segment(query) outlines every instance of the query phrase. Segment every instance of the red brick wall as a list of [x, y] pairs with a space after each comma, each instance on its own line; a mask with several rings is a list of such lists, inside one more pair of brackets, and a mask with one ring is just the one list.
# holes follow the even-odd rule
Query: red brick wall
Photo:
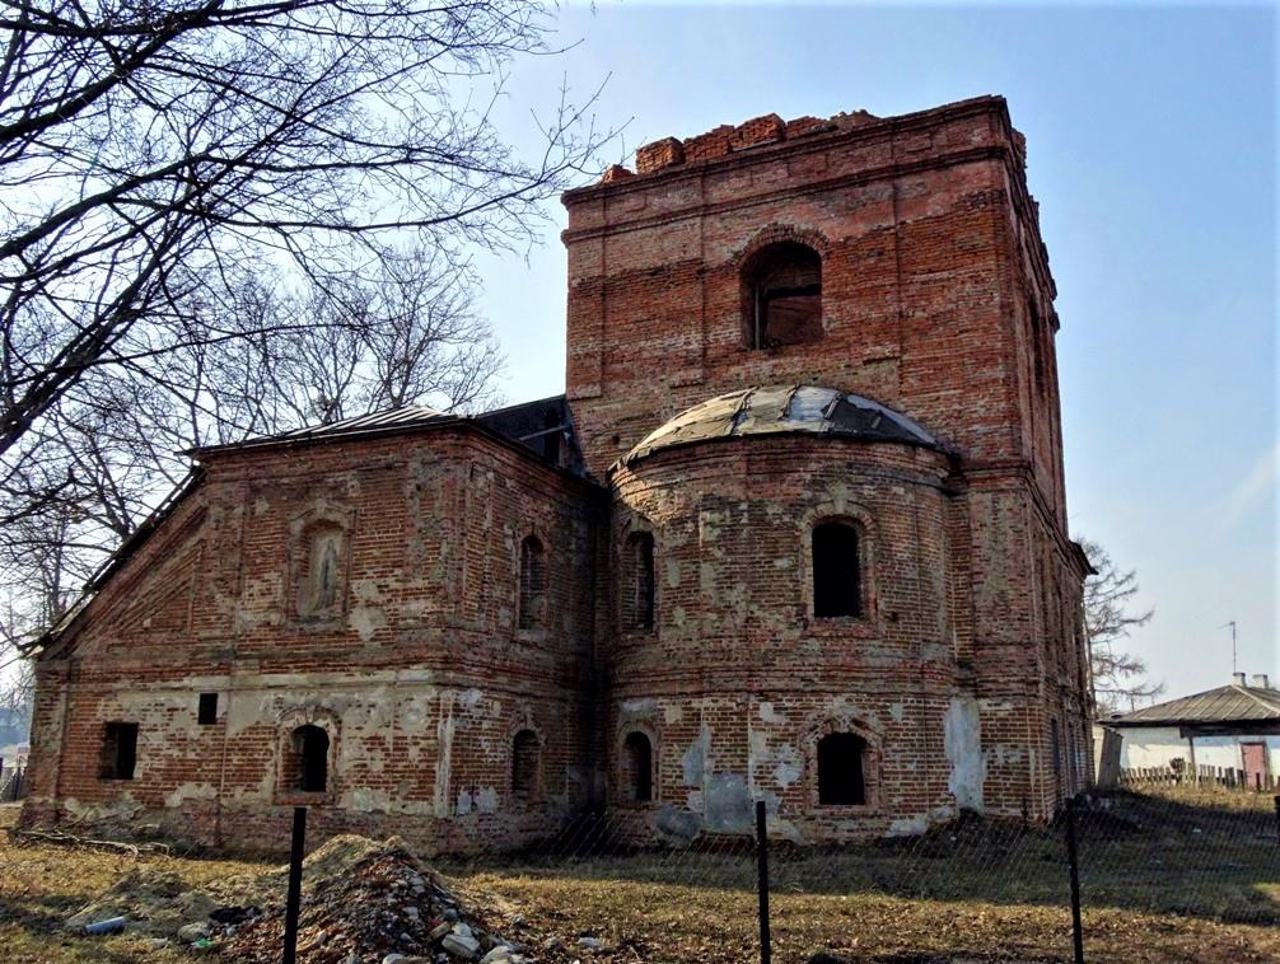
[[[594, 489], [473, 433], [437, 432], [410, 439], [344, 442], [215, 458], [200, 486], [92, 603], [58, 653], [41, 660], [30, 821], [66, 814], [134, 831], [147, 826], [207, 843], [282, 847], [291, 803], [315, 802], [318, 833], [385, 827], [386, 819], [425, 847], [481, 845], [547, 829], [585, 800], [591, 785], [583, 720], [593, 641]], [[315, 624], [298, 618], [290, 557], [299, 520], [334, 508], [350, 522], [341, 618]], [[330, 791], [319, 798], [293, 793], [286, 784], [283, 760], [293, 726], [316, 721], [331, 732]], [[528, 532], [537, 532], [547, 547], [549, 619], [541, 629], [515, 629], [518, 545]], [[138, 768], [133, 781], [102, 781], [98, 771], [103, 725], [112, 719], [139, 723]], [[533, 728], [542, 741], [540, 790], [534, 802], [518, 807], [510, 796], [511, 740], [523, 728]], [[195, 721], [199, 692], [219, 694], [218, 720], [204, 727]]]
[[[850, 487], [866, 466], [839, 453], [796, 455], [797, 442], [779, 443], [789, 478], [783, 492], [769, 494], [765, 457], [705, 445], [647, 497], [671, 503], [651, 510], [692, 520], [711, 512], [726, 533], [721, 557], [688, 563], [713, 589], [664, 586], [659, 598], [682, 614], [679, 633], [665, 622], [659, 643], [617, 650], [614, 702], [645, 699], [629, 682], [674, 676], [717, 653], [717, 632], [733, 629], [714, 684], [693, 673], [682, 711], [663, 703], [661, 713], [700, 716], [701, 699], [738, 692], [725, 738], [746, 745], [751, 700], [777, 695], [776, 680], [799, 678], [806, 694], [829, 689], [830, 699], [871, 684], [867, 658], [889, 676], [881, 703], [914, 691], [922, 663], [910, 646], [946, 646], [932, 689], [905, 730], [924, 741], [917, 749], [886, 730], [883, 822], [924, 814], [946, 799], [950, 768], [938, 737], [950, 698], [972, 699], [981, 721], [986, 805], [997, 812], [1045, 814], [1055, 806], [1049, 736], [1052, 719], [1078, 733], [1089, 710], [1078, 615], [1082, 571], [1066, 533], [1052, 300], [1055, 293], [1024, 173], [1024, 146], [1000, 98], [985, 98], [904, 117], [879, 120], [864, 114], [778, 126], [766, 118], [640, 149], [636, 176], [569, 193], [568, 391], [591, 469], [600, 474], [663, 420], [708, 397], [753, 385], [813, 383], [862, 394], [914, 417], [956, 453], [934, 513], [938, 534], [928, 543], [917, 529], [905, 529], [890, 559], [932, 550], [928, 565], [876, 575], [883, 592], [904, 592], [927, 570], [937, 584], [897, 606], [899, 622], [846, 639], [808, 675], [785, 663], [736, 674], [762, 651], [773, 656], [797, 630], [804, 589], [783, 577], [799, 571], [801, 551], [762, 562], [758, 553], [784, 551], [768, 539], [766, 520], [783, 518], [789, 526], [818, 500], [822, 465]], [[742, 266], [763, 244], [782, 239], [800, 240], [821, 254], [824, 337], [816, 342], [755, 351], [744, 336]], [[696, 492], [704, 465], [714, 465], [709, 482], [742, 479], [750, 492]], [[689, 733], [663, 741], [662, 754], [689, 749]], [[781, 795], [783, 812], [795, 812], [804, 794], [794, 789]], [[892, 653], [893, 634], [915, 632], [908, 649]], [[613, 480], [627, 494], [637, 485], [629, 469]], [[698, 542], [688, 531], [674, 538], [685, 553]], [[881, 501], [869, 512], [878, 520], [894, 510]], [[682, 801], [690, 790], [665, 786]], [[888, 777], [904, 766], [902, 786]]]

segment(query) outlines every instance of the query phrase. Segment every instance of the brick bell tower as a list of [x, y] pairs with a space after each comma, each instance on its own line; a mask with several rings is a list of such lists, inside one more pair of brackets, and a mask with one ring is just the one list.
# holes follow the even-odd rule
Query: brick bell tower
[[903, 116], [879, 118], [864, 111], [786, 121], [773, 114], [682, 140], [670, 137], [639, 148], [634, 172], [616, 165], [595, 185], [568, 192], [567, 394], [590, 473], [603, 482], [631, 448], [670, 417], [715, 396], [756, 386], [815, 385], [857, 394], [904, 414], [932, 433], [949, 452], [946, 644], [953, 653], [957, 685], [973, 693], [980, 709], [987, 805], [1013, 814], [1026, 805], [1042, 815], [1089, 774], [1089, 702], [1079, 605], [1087, 561], [1067, 533], [1055, 340], [1054, 283], [1025, 174], [1025, 140], [1013, 127], [1003, 97], [986, 96]]

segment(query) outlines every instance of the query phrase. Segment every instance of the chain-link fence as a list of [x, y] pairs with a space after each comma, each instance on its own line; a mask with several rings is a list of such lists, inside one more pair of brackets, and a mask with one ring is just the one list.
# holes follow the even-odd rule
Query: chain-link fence
[[769, 958], [779, 962], [836, 961], [932, 962], [955, 961], [1280, 961], [1280, 803], [1269, 795], [1183, 785], [1156, 784], [1079, 797], [1048, 826], [967, 816], [922, 834], [808, 848], [787, 840], [781, 822], [773, 821], [767, 847], [767, 950], [762, 946], [761, 855], [755, 834], [699, 832], [654, 843], [652, 811], [632, 810], [581, 818], [550, 840], [517, 854], [447, 860], [439, 867], [462, 891], [520, 906], [528, 918], [530, 947], [549, 959], [656, 961], [742, 962]]

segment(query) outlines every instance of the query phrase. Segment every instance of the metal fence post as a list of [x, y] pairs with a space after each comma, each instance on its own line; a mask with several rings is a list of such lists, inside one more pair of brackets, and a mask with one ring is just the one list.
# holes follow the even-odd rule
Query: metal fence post
[[1075, 812], [1076, 800], [1074, 796], [1067, 799], [1067, 842], [1072, 916], [1074, 960], [1075, 964], [1084, 964], [1084, 959], [1080, 893], [1076, 833]]
[[769, 912], [769, 888], [766, 803], [761, 800], [756, 802], [756, 842], [758, 878], [759, 919], [760, 941], [760, 956], [761, 964], [771, 964], [771, 946]]
[[295, 807], [293, 821], [287, 897], [284, 928], [283, 964], [295, 964], [300, 906], [303, 855], [305, 839], [307, 815], [307, 807]]
[[1278, 838], [1280, 838], [1280, 795], [1276, 795], [1274, 798], [1274, 804], [1277, 821], [1277, 830]]

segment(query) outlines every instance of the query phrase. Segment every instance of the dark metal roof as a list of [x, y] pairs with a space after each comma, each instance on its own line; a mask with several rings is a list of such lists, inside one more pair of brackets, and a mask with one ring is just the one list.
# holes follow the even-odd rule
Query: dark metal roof
[[935, 437], [911, 418], [864, 397], [826, 387], [792, 385], [750, 388], [722, 395], [699, 404], [672, 418], [641, 441], [621, 461], [626, 464], [663, 449], [707, 441], [755, 435], [802, 433], [922, 446], [938, 449], [943, 448]]
[[446, 413], [424, 406], [412, 405], [355, 417], [323, 425], [311, 426], [238, 442], [194, 449], [189, 453], [196, 458], [226, 452], [294, 444], [341, 440], [456, 425], [475, 425], [518, 445], [543, 460], [581, 477], [585, 472], [565, 396], [559, 395], [471, 416], [462, 416]]
[[1250, 721], [1280, 721], [1280, 690], [1231, 684], [1200, 693], [1147, 707], [1102, 721], [1109, 725], [1140, 725], [1243, 722]]
[[410, 405], [394, 409], [350, 418], [327, 424], [300, 428], [281, 433], [236, 442], [193, 449], [191, 453], [196, 456], [212, 453], [276, 445], [284, 443], [392, 432], [451, 421], [459, 421], [458, 417], [424, 406]]
[[524, 446], [547, 461], [561, 466], [580, 476], [586, 473], [566, 396], [558, 395], [476, 415], [473, 420]]

